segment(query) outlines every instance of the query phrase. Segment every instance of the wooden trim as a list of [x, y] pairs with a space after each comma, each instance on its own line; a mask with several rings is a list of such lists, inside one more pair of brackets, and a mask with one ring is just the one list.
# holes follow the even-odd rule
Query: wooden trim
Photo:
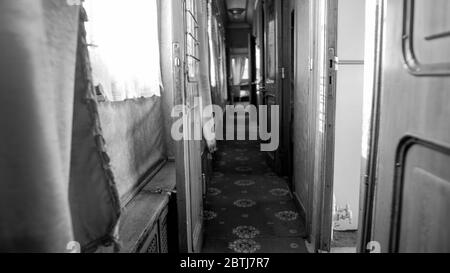
[[[315, 186], [315, 178], [316, 160], [317, 126], [316, 122], [310, 122], [308, 134], [308, 144], [309, 148], [306, 153], [310, 155], [309, 168], [309, 173], [305, 176], [309, 178], [308, 182], [307, 205], [306, 230], [309, 238], [309, 243], [312, 243], [312, 238], [314, 231], [314, 214]], [[308, 53], [309, 62], [315, 62], [316, 58], [315, 49], [317, 26], [315, 12], [315, 6], [317, 2], [314, 0], [308, 0], [307, 8], [309, 17], [307, 21], [309, 30], [308, 41]], [[318, 92], [315, 92], [315, 73], [311, 63], [309, 64], [310, 68], [308, 88], [308, 93], [310, 94], [308, 103], [312, 106], [309, 112], [311, 116], [310, 120], [317, 121], [318, 98], [317, 100]], [[300, 37], [296, 38], [300, 40]]]
[[325, 66], [327, 70], [326, 76], [327, 80], [326, 95], [327, 95], [326, 106], [326, 137], [324, 149], [325, 157], [325, 163], [323, 167], [324, 177], [322, 181], [321, 193], [322, 199], [320, 202], [321, 206], [320, 229], [318, 243], [318, 250], [328, 252], [331, 250], [332, 217], [333, 201], [334, 167], [335, 133], [336, 105], [336, 85], [337, 81], [336, 72], [334, 65], [329, 65], [329, 59], [334, 64], [334, 60], [337, 52], [337, 37], [338, 1], [334, 0], [327, 0], [326, 33], [326, 52], [322, 53], [326, 56], [326, 62]]
[[376, 173], [378, 162], [378, 154], [380, 122], [381, 94], [381, 81], [383, 45], [384, 26], [383, 22], [385, 5], [383, 0], [377, 0], [377, 11], [375, 36], [375, 50], [376, 50], [374, 63], [375, 67], [374, 72], [373, 99], [371, 116], [370, 135], [368, 156], [368, 160], [364, 176], [365, 181], [361, 195], [363, 199], [360, 218], [360, 231], [358, 241], [358, 250], [362, 253], [367, 252], [366, 245], [372, 240], [373, 234], [373, 224], [376, 187]]
[[147, 171], [144, 175], [139, 181], [138, 186], [134, 188], [127, 194], [122, 198], [121, 203], [121, 208], [123, 209], [141, 192], [143, 188], [145, 188], [159, 172], [165, 165], [167, 162], [167, 160], [163, 159], [155, 166]]

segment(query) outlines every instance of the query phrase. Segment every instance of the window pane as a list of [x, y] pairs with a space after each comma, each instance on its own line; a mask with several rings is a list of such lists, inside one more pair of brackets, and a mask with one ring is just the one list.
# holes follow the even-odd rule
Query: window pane
[[245, 63], [243, 77], [242, 79], [244, 80], [248, 80], [249, 78], [249, 60], [250, 59], [246, 58]]
[[193, 82], [198, 80], [199, 68], [199, 55], [198, 48], [199, 44], [198, 35], [198, 22], [195, 0], [186, 0], [186, 27], [187, 55], [188, 71], [189, 81]]
[[89, 0], [84, 3], [89, 20], [86, 24], [88, 41], [95, 86], [101, 85], [107, 99], [113, 101], [143, 97], [150, 97], [154, 95], [160, 95], [161, 78], [158, 33], [158, 21], [156, 0]]

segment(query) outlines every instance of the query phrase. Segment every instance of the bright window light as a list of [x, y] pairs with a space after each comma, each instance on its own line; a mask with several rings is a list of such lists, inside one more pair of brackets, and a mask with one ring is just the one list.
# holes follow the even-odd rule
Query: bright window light
[[89, 0], [84, 3], [88, 16], [88, 22], [86, 23], [87, 35], [95, 85], [101, 85], [108, 100], [115, 101], [144, 97], [160, 96], [161, 82], [160, 57], [159, 49], [157, 4], [156, 0]]

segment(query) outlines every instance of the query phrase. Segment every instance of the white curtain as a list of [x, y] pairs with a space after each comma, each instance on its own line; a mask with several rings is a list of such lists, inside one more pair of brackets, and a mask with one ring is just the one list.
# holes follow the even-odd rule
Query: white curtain
[[[200, 5], [198, 8], [199, 40], [200, 64], [200, 81], [199, 81], [201, 101], [202, 115], [202, 125], [209, 123], [214, 123], [214, 116], [212, 110], [208, 107], [213, 105], [211, 90], [211, 86], [217, 86], [217, 81], [215, 73], [215, 66], [210, 64], [210, 51], [209, 53], [210, 41], [209, 36], [211, 32], [211, 25], [208, 21], [208, 5], [207, 1], [203, 0], [198, 3]], [[209, 150], [213, 153], [216, 149], [216, 141], [215, 132], [204, 130], [203, 133]], [[211, 75], [213, 71], [214, 75]]]
[[227, 64], [226, 59], [227, 61], [226, 51], [226, 47], [223, 30], [221, 33], [220, 41], [221, 53], [221, 59], [220, 57], [221, 63], [221, 75], [220, 73], [222, 97], [224, 101], [228, 100], [228, 91], [227, 72]]
[[233, 57], [232, 60], [231, 68], [232, 72], [233, 84], [235, 86], [239, 86], [242, 82], [243, 76], [244, 78], [245, 68], [247, 58], [242, 56], [238, 56], [240, 57]]
[[217, 105], [224, 105], [228, 97], [227, 57], [226, 55], [225, 36], [223, 27], [220, 27], [219, 19], [214, 11], [216, 8], [215, 3], [208, 1], [208, 9], [209, 13], [208, 20], [208, 34], [209, 42], [210, 64], [211, 85], [213, 88], [213, 102]]
[[[216, 18], [213, 16], [211, 12], [208, 18], [208, 35], [210, 62], [210, 77], [211, 85], [212, 87], [216, 87], [218, 83], [217, 74], [218, 74], [217, 69], [218, 66], [217, 61], [217, 56], [215, 38], [216, 38], [215, 34], [216, 30], [217, 22]], [[209, 2], [209, 11], [211, 8], [211, 2]]]
[[161, 77], [157, 9], [157, 0], [87, 0], [84, 5], [88, 14], [87, 35], [91, 58], [91, 63], [93, 71], [94, 85], [102, 85], [107, 100], [116, 101], [144, 97], [160, 96], [160, 89], [162, 85]]

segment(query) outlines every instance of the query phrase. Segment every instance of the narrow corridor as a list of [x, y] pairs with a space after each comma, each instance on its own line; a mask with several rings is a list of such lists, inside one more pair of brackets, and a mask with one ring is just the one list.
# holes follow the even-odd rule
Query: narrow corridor
[[214, 165], [214, 173], [211, 183], [208, 188], [208, 194], [205, 209], [205, 234], [204, 253], [305, 253], [306, 249], [303, 238], [304, 232], [304, 221], [298, 212], [286, 180], [276, 175], [267, 165], [264, 153], [260, 151], [259, 141], [227, 141], [219, 144], [219, 150]]

